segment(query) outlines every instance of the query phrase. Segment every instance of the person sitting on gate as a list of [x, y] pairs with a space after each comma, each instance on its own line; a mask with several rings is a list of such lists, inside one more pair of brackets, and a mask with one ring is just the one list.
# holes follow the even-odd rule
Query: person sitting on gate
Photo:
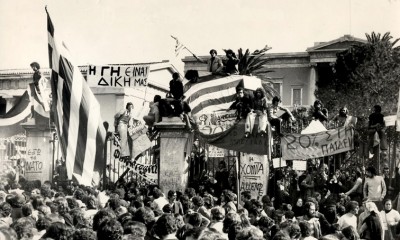
[[318, 120], [322, 123], [324, 124], [325, 123], [328, 121], [328, 111], [325, 107], [324, 109], [322, 103], [320, 100], [316, 100], [313, 105], [314, 107], [314, 111], [312, 115], [312, 116], [314, 120]]
[[371, 149], [377, 145], [380, 144], [380, 149], [384, 151], [388, 149], [386, 136], [385, 131], [386, 127], [384, 119], [384, 115], [381, 112], [382, 109], [380, 105], [375, 105], [372, 110], [373, 111], [369, 116], [368, 130], [369, 140], [369, 145], [370, 149]]
[[121, 153], [120, 158], [130, 157], [131, 155], [131, 148], [132, 142], [131, 138], [128, 138], [128, 131], [133, 125], [134, 120], [133, 115], [133, 110], [134, 108], [133, 103], [129, 102], [126, 105], [126, 109], [122, 110], [116, 114], [115, 113], [114, 119], [114, 123], [115, 131], [118, 132], [120, 139], [120, 145]]
[[179, 116], [186, 124], [187, 128], [188, 129], [192, 131], [192, 128], [189, 114], [190, 116], [191, 109], [188, 103], [182, 100], [185, 98], [185, 97], [183, 93], [183, 84], [181, 79], [180, 78], [179, 73], [175, 72], [172, 75], [173, 79], [170, 82], [170, 93], [175, 100], [171, 101], [171, 106], [173, 107], [175, 116]]
[[282, 101], [280, 97], [279, 96], [275, 96], [272, 100], [272, 104], [269, 108], [268, 113], [268, 119], [271, 125], [271, 126], [275, 127], [276, 134], [277, 133], [280, 137], [282, 134], [281, 129], [281, 125], [283, 120], [291, 121], [295, 121], [295, 119], [289, 109], [281, 107], [280, 105]]
[[335, 116], [332, 120], [335, 122], [337, 127], [343, 127], [341, 126], [351, 127], [355, 127], [355, 126], [357, 122], [357, 118], [352, 116], [348, 115], [349, 111], [348, 111], [347, 107], [343, 107], [339, 109], [339, 114]]
[[250, 133], [252, 133], [256, 119], [257, 116], [258, 118], [258, 132], [262, 137], [266, 132], [266, 131], [268, 124], [268, 117], [267, 113], [268, 109], [267, 100], [265, 96], [265, 93], [263, 88], [257, 88], [254, 95], [253, 104], [253, 110], [247, 115], [245, 127], [245, 138], [249, 137]]
[[[196, 59], [198, 61], [202, 63], [206, 63], [207, 65], [207, 70], [213, 75], [225, 75], [223, 62], [221, 58], [217, 56], [217, 52], [215, 49], [211, 49], [209, 53], [210, 53], [211, 57], [206, 61], [203, 60], [198, 57], [194, 54], [193, 55]], [[198, 72], [196, 71], [197, 76], [192, 74], [194, 74], [193, 70], [188, 70], [188, 72], [189, 76], [184, 76], [192, 82], [197, 82], [198, 76]]]
[[227, 60], [225, 63], [224, 71], [227, 76], [232, 75], [239, 74], [238, 70], [237, 70], [236, 66], [239, 62], [239, 61], [234, 52], [230, 49], [229, 49], [225, 51], [226, 53]]
[[237, 114], [237, 120], [246, 119], [249, 112], [250, 113], [252, 111], [253, 107], [253, 103], [249, 97], [245, 96], [244, 90], [242, 87], [238, 87], [236, 90], [236, 98], [227, 111], [229, 111], [233, 109], [235, 109]]
[[144, 116], [143, 119], [148, 127], [149, 128], [149, 132], [150, 134], [153, 130], [154, 124], [160, 122], [161, 120], [159, 105], [161, 100], [161, 96], [159, 95], [155, 95], [154, 98], [153, 103], [150, 104], [150, 109], [148, 115]]

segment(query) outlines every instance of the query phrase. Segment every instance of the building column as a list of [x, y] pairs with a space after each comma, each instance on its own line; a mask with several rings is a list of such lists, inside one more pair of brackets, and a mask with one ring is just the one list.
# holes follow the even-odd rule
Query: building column
[[34, 118], [25, 123], [20, 124], [26, 131], [26, 135], [27, 139], [24, 178], [30, 181], [38, 180], [42, 183], [47, 180], [52, 181], [52, 171], [54, 166], [53, 163], [53, 150], [51, 142], [53, 137], [50, 127], [41, 123], [40, 120]]
[[167, 118], [169, 117], [163, 117], [162, 121], [154, 126], [160, 131], [160, 153], [158, 179], [158, 185], [162, 187], [165, 194], [170, 190], [180, 191], [182, 192], [187, 188], [189, 172], [189, 161], [191, 150], [193, 143], [193, 134], [185, 130], [185, 123], [178, 117]]
[[318, 81], [317, 71], [316, 66], [317, 68], [317, 63], [311, 63], [310, 66], [309, 88], [308, 105], [312, 105], [316, 99], [315, 95], [316, 85], [317, 79]]

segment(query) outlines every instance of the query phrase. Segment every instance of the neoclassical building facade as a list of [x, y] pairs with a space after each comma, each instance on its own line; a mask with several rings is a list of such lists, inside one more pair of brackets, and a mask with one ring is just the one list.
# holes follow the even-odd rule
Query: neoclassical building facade
[[[336, 60], [336, 54], [347, 49], [351, 46], [355, 44], [365, 43], [365, 40], [353, 37], [349, 35], [344, 36], [327, 42], [317, 42], [311, 47], [307, 48], [305, 52], [277, 53], [266, 54], [265, 57], [270, 60], [265, 66], [266, 69], [274, 71], [270, 73], [257, 75], [261, 79], [270, 81], [276, 91], [280, 93], [284, 106], [292, 107], [297, 106], [307, 106], [312, 105], [315, 100], [316, 83], [332, 76], [332, 68]], [[197, 70], [201, 72], [207, 71], [207, 65], [199, 62], [193, 56], [188, 56], [183, 59], [184, 65], [184, 71], [191, 70]], [[202, 59], [207, 60], [210, 56], [198, 56]]]

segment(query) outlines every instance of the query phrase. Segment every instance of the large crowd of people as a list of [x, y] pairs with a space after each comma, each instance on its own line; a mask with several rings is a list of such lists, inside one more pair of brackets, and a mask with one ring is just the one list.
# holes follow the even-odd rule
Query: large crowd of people
[[259, 199], [253, 199], [250, 191], [242, 191], [238, 197], [232, 190], [224, 189], [217, 194], [210, 187], [188, 188], [183, 191], [168, 190], [156, 185], [139, 186], [137, 182], [122, 182], [107, 190], [101, 191], [93, 187], [82, 186], [71, 183], [57, 187], [48, 182], [43, 183], [23, 181], [19, 183], [9, 181], [0, 184], [0, 239], [172, 239], [230, 239], [361, 239], [382, 240], [399, 239], [400, 223], [400, 214], [395, 208], [400, 207], [393, 199], [399, 192], [398, 184], [389, 194], [382, 176], [376, 176], [376, 170], [372, 167], [368, 167], [365, 175], [358, 173], [352, 179], [338, 171], [333, 178], [325, 178], [311, 169], [294, 179], [297, 183], [293, 191], [286, 188], [283, 177], [273, 179], [279, 186], [274, 194], [266, 195]]
[[[268, 193], [255, 199], [250, 191], [235, 192], [228, 179], [229, 174], [223, 161], [212, 183], [197, 181], [195, 186], [179, 191], [164, 189], [157, 185], [144, 185], [133, 180], [103, 189], [79, 185], [68, 181], [58, 185], [50, 182], [30, 181], [21, 180], [17, 182], [11, 180], [0, 182], [0, 239], [52, 239], [56, 240], [123, 239], [236, 240], [263, 240], [295, 240], [332, 239], [355, 240], [359, 239], [376, 240], [391, 240], [400, 239], [400, 215], [398, 211], [400, 207], [400, 170], [395, 169], [395, 179], [388, 179], [387, 174], [379, 175], [374, 167], [352, 171], [348, 169], [331, 171], [322, 159], [321, 163], [309, 164], [307, 171], [300, 173], [289, 168], [284, 172], [277, 172], [270, 180]], [[264, 91], [260, 88], [255, 91], [252, 98], [246, 95], [244, 89], [238, 87], [236, 99], [228, 109], [236, 109], [238, 120], [246, 119], [245, 138], [253, 131], [255, 119], [259, 118], [258, 134], [264, 135], [267, 126], [273, 126], [278, 136], [282, 135], [281, 128], [282, 121], [295, 121], [294, 117], [288, 109], [280, 106], [281, 101], [280, 97], [274, 97], [271, 106], [267, 104]], [[151, 130], [154, 124], [160, 121], [162, 116], [169, 116], [173, 109], [176, 116], [180, 116], [190, 130], [192, 129], [189, 117], [190, 107], [184, 103], [183, 86], [178, 74], [174, 73], [170, 84], [171, 104], [165, 104], [159, 95], [155, 97], [151, 112], [145, 119]], [[122, 145], [121, 157], [131, 156], [127, 133], [132, 116], [133, 103], [128, 103], [125, 109], [116, 115], [115, 130], [120, 134]], [[215, 50], [210, 50], [211, 58], [207, 63], [209, 71], [218, 75], [223, 71], [224, 75], [238, 74], [235, 65], [239, 62], [232, 50], [227, 51], [228, 62], [224, 67]], [[384, 124], [380, 106], [375, 106], [369, 120], [369, 136], [378, 135], [380, 140], [384, 139]], [[320, 101], [315, 101], [313, 117], [323, 123], [328, 121], [328, 114]], [[348, 110], [344, 107], [335, 119], [344, 125], [355, 124], [348, 114]], [[381, 149], [385, 149], [386, 145], [381, 143]], [[201, 158], [200, 150], [196, 158]]]

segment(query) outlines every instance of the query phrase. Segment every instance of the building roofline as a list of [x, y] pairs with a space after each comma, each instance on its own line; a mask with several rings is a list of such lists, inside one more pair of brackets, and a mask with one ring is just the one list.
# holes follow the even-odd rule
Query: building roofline
[[[168, 61], [170, 60], [163, 60], [159, 62], [135, 63], [129, 64], [128, 63], [120, 64], [103, 64], [106, 65], [114, 66], [115, 65], [128, 66], [143, 65], [148, 64], [155, 67], [157, 68], [151, 68], [151, 70], [155, 70], [160, 69], [167, 67], [168, 67], [168, 65], [176, 70], [175, 66], [171, 65], [173, 64]], [[0, 76], [5, 75], [30, 74], [34, 73], [32, 69], [30, 68], [25, 68], [23, 69], [0, 69]], [[82, 73], [83, 72], [86, 73], [89, 65], [83, 65], [78, 67]], [[50, 68], [40, 68], [41, 72], [46, 74], [50, 74]]]
[[[308, 52], [289, 52], [287, 53], [266, 53], [264, 56], [264, 58], [307, 58], [310, 56]], [[191, 56], [184, 56], [186, 57], [181, 60], [184, 62], [188, 62], [197, 61], [195, 57]], [[211, 57], [208, 55], [205, 55], [201, 56], [197, 56], [202, 59], [207, 59]], [[224, 57], [224, 55], [219, 55], [219, 57]]]
[[[343, 36], [338, 38], [327, 42], [320, 43], [315, 46], [307, 48], [306, 50], [307, 52], [314, 51], [323, 51], [321, 48], [337, 43], [349, 41], [354, 41], [362, 43], [366, 43], [368, 42], [364, 39], [354, 37], [350, 35], [345, 35]], [[331, 51], [336, 49], [328, 49], [324, 51]], [[339, 50], [344, 50], [342, 49], [341, 49]]]

